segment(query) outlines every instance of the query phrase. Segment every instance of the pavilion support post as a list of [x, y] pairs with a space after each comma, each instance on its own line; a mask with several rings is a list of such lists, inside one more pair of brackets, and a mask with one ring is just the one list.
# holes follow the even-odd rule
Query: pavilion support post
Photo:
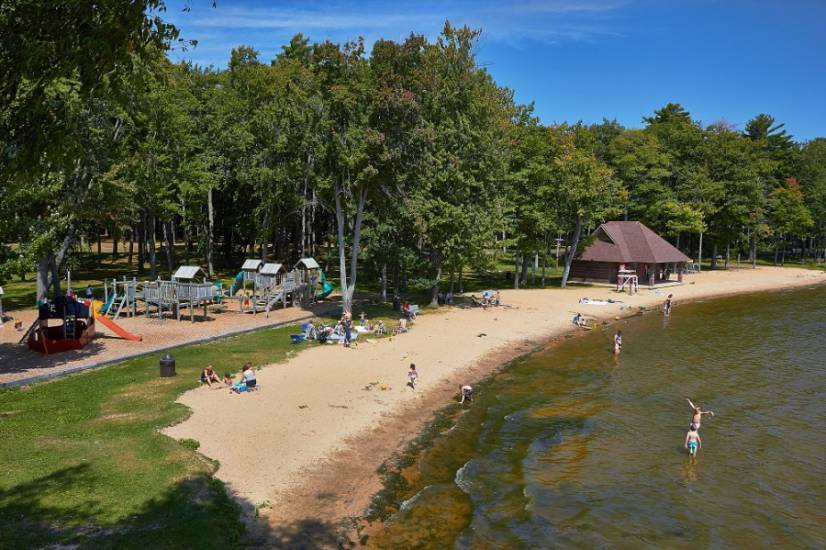
[[684, 263], [678, 263], [677, 266], [677, 278], [678, 282], [682, 283], [683, 279]]
[[648, 272], [649, 286], [654, 288], [656, 280], [656, 274], [657, 264], [648, 264]]

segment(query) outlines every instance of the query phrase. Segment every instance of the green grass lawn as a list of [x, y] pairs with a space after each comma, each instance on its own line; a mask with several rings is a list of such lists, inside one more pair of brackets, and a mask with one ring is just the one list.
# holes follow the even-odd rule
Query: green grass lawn
[[[211, 477], [217, 466], [197, 452], [195, 441], [178, 442], [160, 434], [159, 429], [186, 419], [190, 411], [174, 401], [185, 391], [197, 386], [200, 369], [211, 362], [219, 373], [237, 372], [247, 360], [257, 365], [279, 361], [311, 343], [293, 347], [289, 337], [296, 327], [284, 327], [250, 333], [212, 343], [178, 348], [172, 351], [177, 360], [177, 377], [159, 378], [158, 356], [153, 355], [30, 388], [0, 391], [0, 548], [32, 548], [56, 543], [78, 544], [82, 547], [221, 548], [244, 546], [245, 538], [239, 506], [227, 496], [221, 483]], [[227, 434], [227, 444], [232, 445], [232, 434]]]

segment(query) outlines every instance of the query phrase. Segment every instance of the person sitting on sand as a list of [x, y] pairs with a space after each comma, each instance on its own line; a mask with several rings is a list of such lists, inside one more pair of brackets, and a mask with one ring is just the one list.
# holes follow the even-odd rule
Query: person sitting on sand
[[575, 316], [573, 317], [572, 322], [577, 326], [581, 328], [587, 328], [587, 322], [584, 317], [581, 313], [577, 312]]
[[701, 439], [697, 427], [692, 425], [686, 435], [684, 446], [688, 450], [691, 457], [695, 458], [698, 450], [702, 445]]
[[375, 327], [374, 331], [374, 335], [381, 336], [386, 334], [386, 328], [384, 324], [383, 320], [379, 320]]
[[200, 379], [202, 384], [204, 383], [211, 387], [213, 383], [220, 384], [221, 382], [219, 378], [212, 365], [210, 364], [202, 371]]
[[617, 355], [621, 353], [622, 347], [622, 331], [618, 330], [614, 336], [614, 354]]
[[244, 369], [239, 378], [239, 383], [243, 382], [246, 386], [248, 390], [256, 387], [257, 383], [256, 375], [254, 370], [252, 364], [248, 362], [244, 365]]
[[225, 373], [223, 378], [222, 381], [225, 386], [230, 387], [233, 385], [233, 381], [231, 376], [230, 373]]
[[692, 415], [691, 426], [695, 426], [698, 431], [700, 427], [703, 415], [709, 415], [714, 416], [714, 411], [703, 411], [699, 406], [695, 406], [691, 401], [691, 400], [687, 398], [688, 403], [692, 409]]
[[400, 334], [404, 333], [408, 331], [407, 326], [407, 319], [403, 317], [399, 319], [398, 325], [396, 329], [396, 334]]
[[409, 381], [408, 384], [411, 388], [415, 389], [415, 385], [418, 378], [418, 373], [417, 373], [415, 364], [411, 362], [408, 374]]
[[461, 399], [460, 403], [463, 404], [467, 399], [468, 401], [472, 400], [473, 393], [474, 391], [472, 386], [468, 385], [462, 385], [460, 387]]

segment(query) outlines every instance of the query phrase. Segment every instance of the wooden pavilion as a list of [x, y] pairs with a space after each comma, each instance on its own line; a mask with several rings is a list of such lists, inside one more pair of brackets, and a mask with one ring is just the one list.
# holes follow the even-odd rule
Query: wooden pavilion
[[593, 242], [580, 253], [572, 264], [570, 278], [578, 281], [615, 284], [619, 286], [625, 282], [639, 281], [652, 287], [659, 283], [669, 282], [672, 274], [676, 273], [677, 281], [681, 282], [686, 262], [691, 259], [639, 221], [611, 221], [600, 225], [593, 234]]

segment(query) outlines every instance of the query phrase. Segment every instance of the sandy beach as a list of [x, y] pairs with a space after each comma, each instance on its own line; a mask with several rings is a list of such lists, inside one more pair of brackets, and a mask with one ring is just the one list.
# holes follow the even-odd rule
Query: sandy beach
[[[408, 334], [364, 344], [352, 350], [333, 345], [312, 347], [286, 362], [267, 366], [259, 372], [259, 392], [242, 395], [202, 388], [185, 393], [179, 401], [193, 410], [188, 420], [163, 431], [171, 437], [198, 439], [202, 453], [221, 462], [216, 475], [246, 508], [258, 507], [261, 532], [277, 533], [301, 523], [315, 522], [319, 525], [335, 525], [344, 518], [359, 516], [381, 485], [376, 469], [420, 432], [436, 411], [450, 403], [461, 383], [474, 383], [506, 362], [568, 332], [579, 331], [570, 323], [575, 311], [587, 316], [592, 324], [637, 314], [642, 307], [655, 314], [669, 292], [674, 294], [676, 316], [683, 302], [731, 294], [779, 290], [826, 282], [825, 272], [799, 269], [763, 267], [756, 270], [747, 269], [709, 272], [687, 276], [684, 284], [650, 290], [642, 287], [637, 295], [618, 294], [610, 288], [574, 286], [564, 289], [501, 291], [505, 307], [482, 309], [445, 308], [422, 315]], [[414, 391], [406, 385], [409, 363], [416, 363], [420, 378]], [[577, 302], [583, 297], [623, 301], [608, 305], [585, 305]], [[606, 349], [610, 349], [610, 335], [606, 335]]]

